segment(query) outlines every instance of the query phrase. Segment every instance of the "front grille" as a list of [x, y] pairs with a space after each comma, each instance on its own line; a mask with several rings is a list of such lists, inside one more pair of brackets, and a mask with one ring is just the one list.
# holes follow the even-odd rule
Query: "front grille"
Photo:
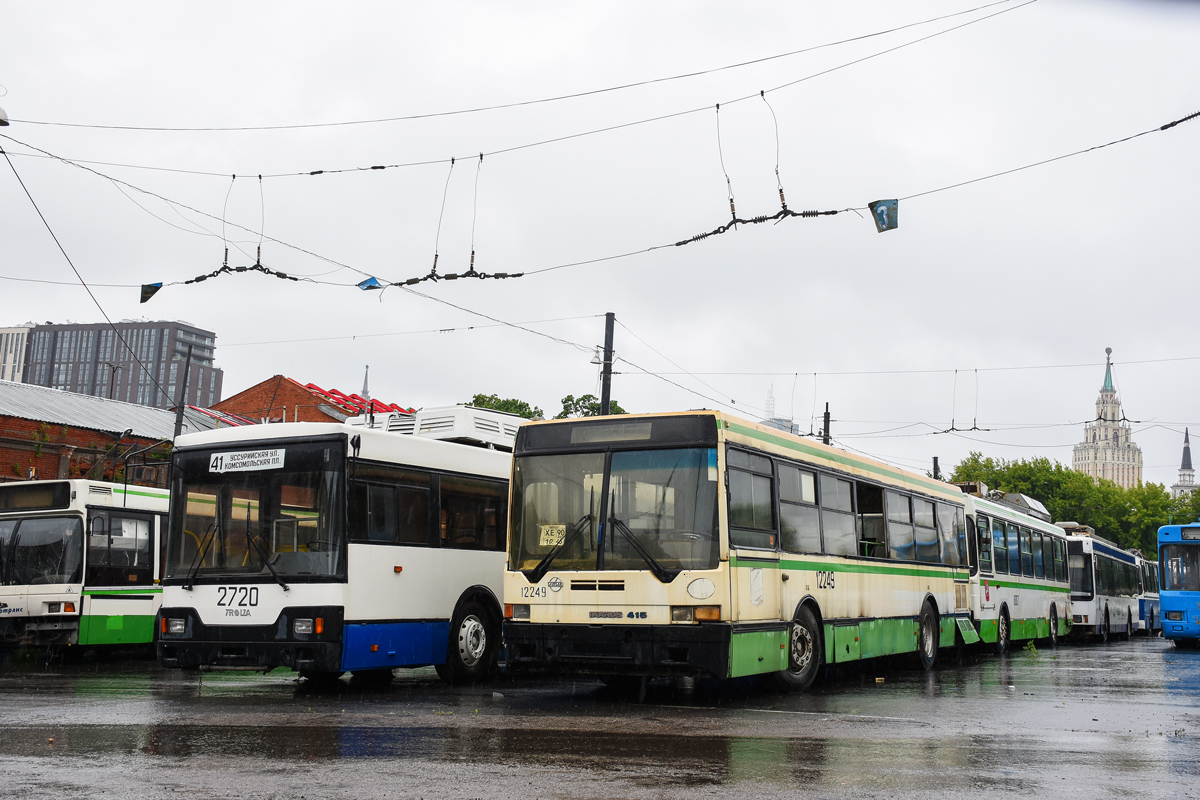
[[623, 591], [625, 587], [623, 580], [601, 580], [597, 581], [581, 580], [571, 580], [571, 590], [600, 591]]

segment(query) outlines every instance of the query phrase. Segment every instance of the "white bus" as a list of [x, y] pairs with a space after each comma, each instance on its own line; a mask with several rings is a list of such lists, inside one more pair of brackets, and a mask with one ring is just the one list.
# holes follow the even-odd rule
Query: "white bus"
[[40, 647], [83, 645], [149, 645], [154, 639], [154, 619], [160, 603], [160, 537], [165, 530], [168, 494], [161, 489], [87, 480], [57, 480], [0, 483], [0, 644]]
[[[496, 663], [502, 615], [499, 600], [504, 555], [507, 493], [511, 442], [521, 418], [493, 411], [455, 407], [387, 417], [374, 427], [297, 422], [215, 430], [179, 437], [174, 456], [163, 607], [160, 613], [158, 655], [165, 667], [253, 669], [292, 668], [311, 680], [331, 680], [346, 672], [388, 678], [393, 668], [434, 665], [445, 680], [474, 680], [487, 674]], [[442, 421], [422, 427], [422, 416]]]
[[1137, 567], [1139, 571], [1138, 616], [1135, 631], [1151, 636], [1157, 636], [1162, 627], [1160, 605], [1159, 578], [1159, 562], [1145, 559], [1138, 551], [1133, 551], [1137, 559]]
[[1067, 540], [1071, 590], [1072, 635], [1078, 637], [1096, 637], [1107, 643], [1115, 633], [1127, 639], [1136, 628], [1140, 576], [1136, 556], [1097, 536], [1091, 527], [1071, 522], [1056, 523], [1070, 534]]
[[709, 411], [539, 422], [521, 426], [514, 453], [508, 563], [504, 586], [506, 654], [514, 670], [593, 674], [618, 682], [655, 676], [738, 676], [771, 673], [784, 688], [806, 689], [824, 665], [901, 653], [912, 653], [927, 670], [935, 663], [939, 648], [971, 636], [964, 495], [956, 487], [723, 413]]
[[[1065, 532], [1059, 527], [1052, 525], [1040, 504], [1024, 496], [991, 493], [994, 498], [970, 497], [969, 514], [976, 532], [972, 584], [972, 611], [980, 637], [1003, 654], [1013, 641], [1046, 639], [1055, 647], [1060, 636], [1067, 634], [1071, 623], [1070, 590]], [[1025, 512], [1022, 506], [1038, 513], [1037, 517]]]

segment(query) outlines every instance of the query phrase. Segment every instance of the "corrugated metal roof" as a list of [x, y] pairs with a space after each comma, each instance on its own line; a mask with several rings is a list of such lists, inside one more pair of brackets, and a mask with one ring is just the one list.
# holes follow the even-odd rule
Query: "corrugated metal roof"
[[[129, 429], [134, 436], [159, 440], [173, 438], [175, 415], [173, 411], [75, 393], [29, 384], [0, 381], [0, 415], [14, 416], [54, 424], [120, 434]], [[217, 421], [212, 417], [188, 408], [184, 416], [183, 433], [191, 433], [216, 428]]]

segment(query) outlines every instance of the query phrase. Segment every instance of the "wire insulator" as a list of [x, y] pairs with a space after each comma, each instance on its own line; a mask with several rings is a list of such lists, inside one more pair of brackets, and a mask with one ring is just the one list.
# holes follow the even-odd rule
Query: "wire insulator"
[[474, 267], [475, 261], [475, 252], [473, 249], [470, 256], [470, 261], [469, 268], [468, 272], [474, 273], [475, 269]]
[[261, 266], [261, 245], [259, 245], [257, 249], [256, 266]]
[[734, 200], [731, 196], [729, 201], [732, 219], [737, 220], [737, 215]]
[[787, 210], [787, 205], [786, 200], [783, 189], [781, 187], [779, 190], [779, 194], [781, 205], [784, 210]]
[[808, 210], [800, 212], [800, 216], [804, 218], [814, 218], [818, 216], [820, 212], [816, 210]]
[[436, 271], [438, 259], [438, 253], [435, 252], [435, 256], [433, 262], [431, 270], [431, 275], [436, 275]]
[[225, 249], [225, 253], [224, 257], [223, 266], [228, 266], [228, 257], [229, 249], [227, 246]]

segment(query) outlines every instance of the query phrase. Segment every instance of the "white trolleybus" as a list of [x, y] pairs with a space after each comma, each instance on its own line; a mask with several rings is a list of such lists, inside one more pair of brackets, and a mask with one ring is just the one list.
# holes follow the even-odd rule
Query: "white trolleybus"
[[975, 531], [975, 551], [972, 555], [972, 610], [980, 638], [1003, 654], [1014, 640], [1048, 639], [1052, 647], [1068, 633], [1071, 619], [1069, 573], [1067, 567], [1067, 538], [1063, 529], [1050, 523], [1050, 516], [1041, 503], [1027, 496], [1015, 493], [988, 492], [983, 484], [963, 484], [963, 490], [989, 496], [969, 496], [969, 520]]
[[349, 424], [287, 423], [213, 430], [179, 437], [174, 456], [163, 607], [159, 616], [158, 657], [164, 667], [268, 670], [288, 666], [311, 680], [331, 680], [346, 672], [388, 678], [393, 668], [434, 665], [445, 680], [468, 680], [484, 676], [496, 662], [502, 615], [499, 601], [503, 568], [510, 450], [520, 417], [493, 411], [456, 407], [378, 418], [373, 427]]
[[154, 638], [154, 618], [160, 604], [160, 536], [165, 533], [169, 494], [161, 489], [86, 480], [48, 480], [0, 484], [0, 644], [42, 647], [80, 645], [150, 645]]
[[1138, 617], [1135, 621], [1135, 631], [1149, 636], [1157, 636], [1162, 630], [1159, 583], [1159, 562], [1146, 559], [1137, 549], [1132, 552], [1136, 556], [1139, 575], [1138, 596]]
[[785, 687], [803, 689], [813, 682], [823, 665], [909, 652], [930, 669], [941, 647], [955, 645], [961, 628], [971, 636], [964, 495], [956, 487], [774, 429], [712, 411], [528, 423], [520, 428], [514, 452], [508, 562], [504, 588], [506, 654], [515, 670], [592, 673], [612, 681], [655, 676], [740, 676], [770, 673]]
[[1115, 544], [1097, 536], [1091, 527], [1073, 522], [1056, 523], [1070, 534], [1067, 541], [1071, 589], [1072, 636], [1095, 637], [1106, 642], [1116, 633], [1127, 639], [1136, 628], [1139, 603], [1139, 576], [1138, 558]]

